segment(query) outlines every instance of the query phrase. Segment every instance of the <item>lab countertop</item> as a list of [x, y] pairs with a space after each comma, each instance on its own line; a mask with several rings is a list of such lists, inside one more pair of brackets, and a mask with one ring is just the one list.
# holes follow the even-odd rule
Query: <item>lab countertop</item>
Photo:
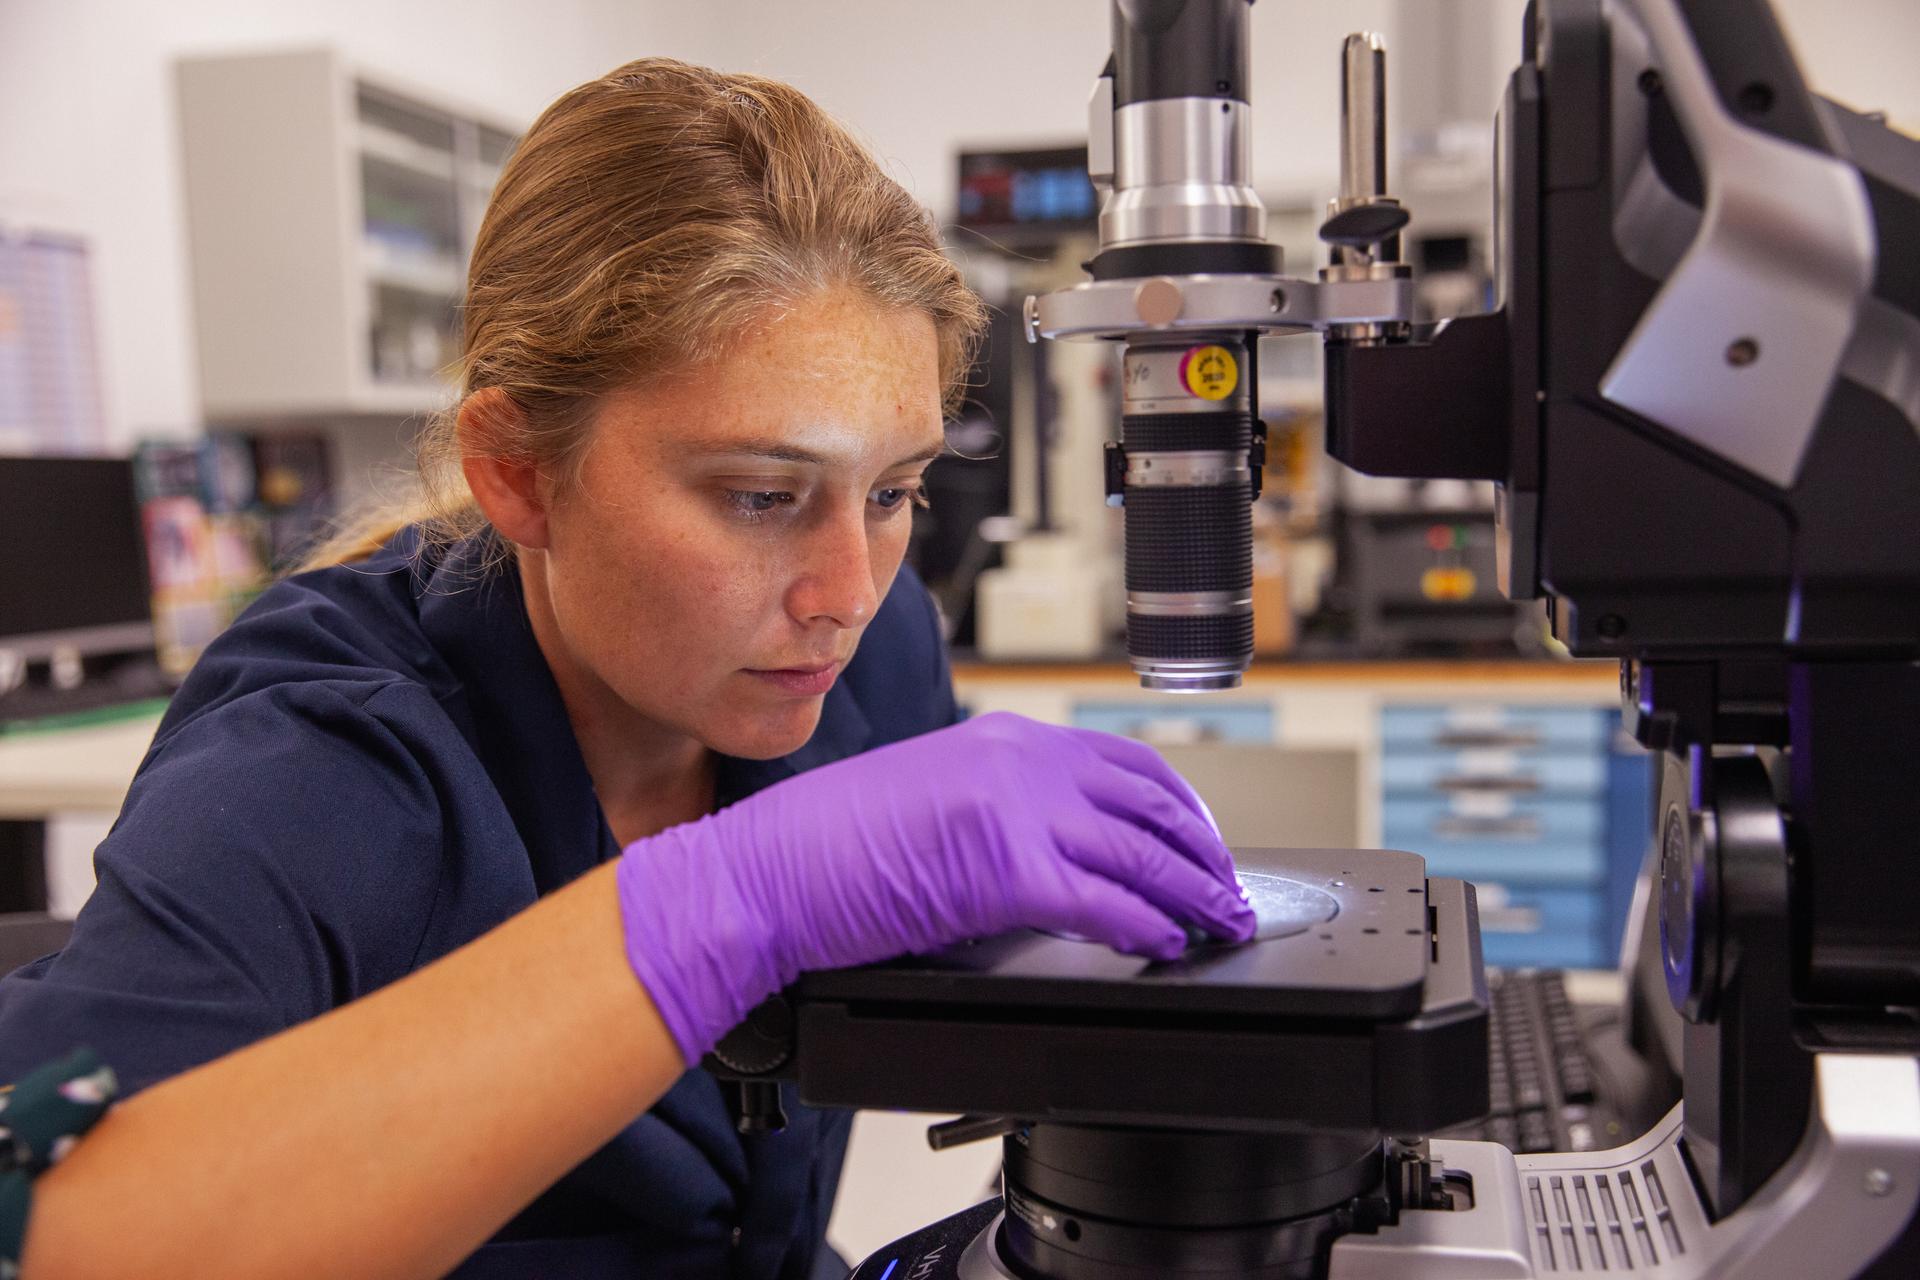
[[36, 820], [61, 812], [118, 812], [131, 780], [150, 743], [159, 722], [158, 715], [142, 715], [137, 718], [86, 727], [0, 735], [0, 820]]
[[[1620, 664], [1612, 659], [1569, 660], [1257, 661], [1245, 673], [1242, 688], [1289, 684], [1497, 686], [1559, 686], [1603, 693], [1618, 692]], [[954, 679], [959, 683], [1030, 682], [1138, 684], [1134, 674], [1124, 661], [984, 661], [956, 656], [953, 666]]]

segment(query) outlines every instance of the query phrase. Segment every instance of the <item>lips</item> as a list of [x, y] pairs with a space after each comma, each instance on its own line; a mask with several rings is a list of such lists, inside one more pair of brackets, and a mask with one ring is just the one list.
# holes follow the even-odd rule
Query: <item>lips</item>
[[747, 673], [791, 695], [805, 697], [822, 695], [831, 688], [844, 664], [838, 660], [820, 664], [812, 664], [774, 669], [747, 669]]

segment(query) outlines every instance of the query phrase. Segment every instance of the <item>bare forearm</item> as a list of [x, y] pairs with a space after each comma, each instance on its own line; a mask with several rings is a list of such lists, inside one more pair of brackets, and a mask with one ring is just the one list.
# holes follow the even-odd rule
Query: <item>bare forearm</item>
[[673, 1040], [626, 963], [610, 864], [437, 963], [353, 1004], [145, 1091], [115, 1110], [37, 1187], [23, 1270], [25, 1280], [107, 1276], [432, 1276], [444, 1273], [540, 1192], [661, 1096], [685, 1068]]

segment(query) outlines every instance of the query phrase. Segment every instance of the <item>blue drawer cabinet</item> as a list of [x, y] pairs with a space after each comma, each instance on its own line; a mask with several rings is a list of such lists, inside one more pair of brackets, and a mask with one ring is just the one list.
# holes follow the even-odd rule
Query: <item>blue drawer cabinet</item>
[[1600, 751], [1607, 740], [1612, 714], [1598, 708], [1545, 705], [1509, 706], [1464, 702], [1456, 705], [1408, 704], [1389, 706], [1382, 709], [1380, 728], [1383, 747], [1444, 750], [1503, 749], [1521, 751]]
[[1381, 768], [1382, 788], [1388, 792], [1475, 792], [1516, 795], [1596, 796], [1604, 792], [1608, 783], [1605, 756], [1595, 751], [1571, 754], [1542, 751], [1478, 750], [1457, 751], [1397, 750], [1390, 748], [1382, 755]]
[[[1421, 853], [1434, 873], [1474, 880], [1487, 878], [1557, 885], [1596, 886], [1606, 882], [1608, 865], [1603, 833], [1598, 830], [1586, 837], [1554, 831], [1548, 815], [1519, 813], [1511, 818], [1493, 820], [1453, 816], [1423, 817], [1429, 806], [1419, 801], [1389, 801], [1381, 830], [1384, 845]], [[1556, 814], [1569, 820], [1562, 826], [1600, 826], [1591, 804], [1585, 814], [1558, 809]]]
[[1452, 846], [1533, 847], [1552, 845], [1600, 848], [1604, 841], [1606, 816], [1602, 797], [1515, 797], [1502, 793], [1403, 794], [1388, 792], [1383, 813], [1382, 834], [1389, 839], [1411, 839], [1440, 848]]
[[1612, 940], [1606, 934], [1606, 907], [1603, 895], [1591, 889], [1546, 888], [1539, 885], [1484, 879], [1475, 882], [1486, 963], [1514, 967], [1606, 967], [1614, 963]]
[[1515, 881], [1546, 886], [1576, 887], [1598, 892], [1607, 881], [1604, 851], [1596, 846], [1561, 845], [1489, 844], [1449, 845], [1409, 838], [1397, 838], [1391, 830], [1383, 833], [1386, 847], [1421, 853], [1431, 873], [1475, 881]]
[[[1424, 703], [1383, 706], [1379, 725], [1383, 844], [1422, 854], [1433, 873], [1467, 879], [1479, 886], [1483, 946], [1488, 964], [1590, 967], [1613, 964], [1621, 918], [1619, 859], [1637, 860], [1645, 834], [1629, 832], [1623, 844], [1618, 826], [1646, 808], [1644, 763], [1635, 760], [1623, 769], [1614, 736], [1619, 716], [1611, 709], [1585, 706]], [[1637, 800], [1617, 795], [1623, 785], [1642, 789]]]

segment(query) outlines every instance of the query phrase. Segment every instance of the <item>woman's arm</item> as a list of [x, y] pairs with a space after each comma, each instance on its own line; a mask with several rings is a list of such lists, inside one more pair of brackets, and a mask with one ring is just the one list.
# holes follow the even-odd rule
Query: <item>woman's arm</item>
[[434, 1276], [453, 1268], [531, 1200], [649, 1107], [686, 1069], [679, 1050], [626, 958], [611, 863], [585, 876], [440, 961], [351, 1004], [148, 1089], [110, 1112], [36, 1187], [22, 1280], [109, 1277]]
[[1172, 961], [1186, 945], [1182, 922], [1234, 941], [1250, 938], [1255, 922], [1237, 887], [1231, 859], [1187, 785], [1145, 745], [996, 713], [817, 768], [708, 817], [655, 835], [451, 955], [360, 1000], [152, 1088], [106, 1116], [40, 1184], [27, 1234], [23, 1280], [75, 1277], [435, 1276], [455, 1265], [517, 1211], [646, 1108], [755, 1004], [805, 971], [855, 965], [1025, 926], [1083, 935], [1136, 954]]

